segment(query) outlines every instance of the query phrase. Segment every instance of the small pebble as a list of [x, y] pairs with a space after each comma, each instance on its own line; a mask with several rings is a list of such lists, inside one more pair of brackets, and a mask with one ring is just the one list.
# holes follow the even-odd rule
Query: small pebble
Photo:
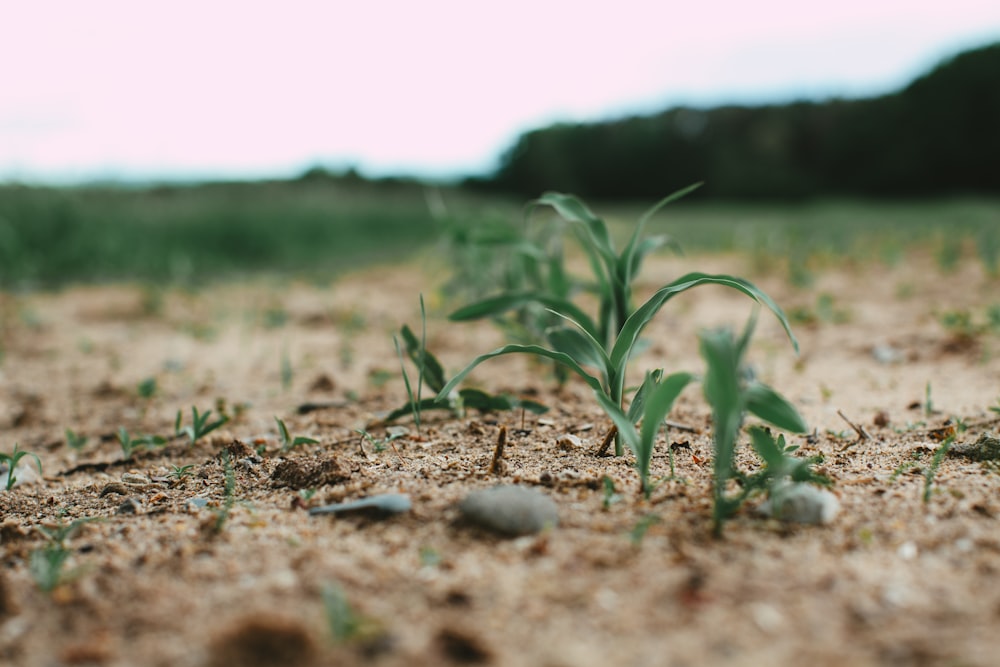
[[389, 493], [372, 496], [355, 501], [333, 504], [309, 509], [309, 515], [345, 513], [363, 511], [373, 512], [385, 515], [399, 514], [409, 511], [413, 505], [407, 494]]
[[471, 492], [459, 505], [460, 512], [467, 521], [502, 534], [514, 536], [538, 533], [547, 527], [555, 527], [558, 523], [558, 513], [556, 503], [545, 494], [537, 490], [520, 486], [504, 485]]
[[131, 472], [127, 472], [122, 474], [121, 482], [131, 486], [141, 486], [148, 485], [152, 482], [147, 476], [140, 474]]
[[836, 496], [830, 492], [805, 483], [789, 483], [778, 487], [775, 491], [757, 510], [763, 514], [785, 521], [809, 524], [829, 524], [839, 512], [840, 504]]
[[201, 509], [207, 506], [209, 502], [207, 498], [201, 497], [193, 497], [186, 500], [185, 505], [190, 509], [196, 510]]
[[116, 514], [120, 515], [127, 514], [136, 514], [141, 510], [141, 505], [138, 500], [130, 497], [123, 501], [116, 510]]
[[1000, 459], [1000, 438], [988, 433], [982, 433], [975, 443], [959, 443], [952, 446], [948, 453], [952, 456], [964, 458], [975, 461], [994, 461]]

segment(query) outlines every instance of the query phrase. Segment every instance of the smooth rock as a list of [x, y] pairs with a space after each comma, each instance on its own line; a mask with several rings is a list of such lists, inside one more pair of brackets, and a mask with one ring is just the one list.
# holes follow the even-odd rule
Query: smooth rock
[[788, 483], [778, 487], [765, 502], [759, 506], [758, 512], [781, 520], [809, 524], [829, 524], [839, 512], [840, 504], [836, 496], [828, 491], [806, 483]]
[[535, 489], [511, 485], [503, 485], [471, 492], [459, 505], [459, 510], [465, 519], [474, 524], [506, 535], [517, 536], [537, 533], [548, 527], [555, 527], [558, 523], [558, 513], [556, 504], [549, 496]]
[[411, 509], [412, 503], [408, 495], [396, 493], [375, 495], [354, 501], [334, 504], [309, 509], [309, 515], [346, 513], [362, 511], [368, 511], [387, 515], [404, 513]]

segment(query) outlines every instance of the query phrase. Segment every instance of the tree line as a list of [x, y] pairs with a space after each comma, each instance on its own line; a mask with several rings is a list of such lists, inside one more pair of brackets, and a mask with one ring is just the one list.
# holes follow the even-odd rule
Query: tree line
[[560, 190], [598, 199], [655, 198], [694, 182], [705, 181], [699, 196], [750, 199], [800, 199], [829, 196], [908, 197], [1000, 194], [1000, 47], [999, 43], [961, 53], [943, 62], [899, 91], [877, 97], [759, 106], [731, 105], [705, 109], [677, 107], [652, 115], [581, 124], [559, 124], [527, 132], [502, 156], [499, 167], [492, 176], [467, 180], [468, 185], [532, 198], [545, 190]]

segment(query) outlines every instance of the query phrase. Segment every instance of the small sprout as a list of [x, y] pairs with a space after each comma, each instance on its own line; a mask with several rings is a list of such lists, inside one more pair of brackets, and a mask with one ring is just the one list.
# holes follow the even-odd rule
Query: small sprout
[[192, 474], [194, 463], [181, 466], [173, 465], [171, 471], [167, 473], [167, 476], [179, 481]]
[[149, 449], [153, 447], [165, 445], [166, 441], [162, 436], [154, 435], [141, 436], [133, 438], [125, 428], [121, 427], [118, 431], [117, 435], [123, 454], [123, 460], [130, 460], [133, 454], [140, 449]]
[[282, 420], [277, 417], [274, 417], [278, 427], [282, 443], [281, 452], [285, 453], [303, 444], [318, 444], [319, 440], [303, 436], [297, 436], [292, 438], [286, 426]]
[[71, 429], [65, 429], [65, 435], [67, 446], [76, 451], [81, 451], [88, 441], [87, 437], [76, 433]]
[[640, 547], [645, 536], [649, 529], [654, 525], [660, 522], [661, 518], [655, 514], [646, 514], [638, 520], [630, 531], [629, 536], [632, 546], [636, 548]]
[[222, 464], [224, 475], [224, 497], [221, 507], [213, 509], [216, 515], [216, 519], [213, 528], [216, 533], [220, 533], [229, 517], [232, 508], [235, 503], [235, 490], [236, 484], [231, 455], [227, 450], [222, 453]]
[[333, 640], [337, 643], [344, 643], [356, 637], [361, 626], [361, 619], [351, 607], [342, 589], [339, 585], [331, 583], [323, 587], [322, 594], [322, 599], [328, 627]]
[[602, 477], [602, 509], [606, 511], [609, 510], [612, 505], [622, 501], [622, 496], [616, 492], [614, 481], [606, 475]]
[[16, 484], [17, 478], [15, 474], [16, 467], [21, 459], [26, 456], [30, 456], [35, 460], [39, 473], [42, 474], [42, 466], [39, 458], [36, 454], [26, 451], [18, 449], [17, 443], [15, 443], [12, 453], [8, 454], [0, 452], [0, 463], [6, 463], [8, 467], [6, 482], [6, 490], [10, 491], [12, 487]]
[[88, 522], [101, 520], [96, 518], [80, 518], [69, 524], [59, 524], [53, 528], [38, 526], [38, 530], [47, 538], [48, 544], [44, 547], [33, 551], [30, 556], [29, 565], [29, 570], [38, 588], [45, 593], [50, 593], [61, 585], [65, 584], [82, 574], [84, 568], [77, 568], [67, 572], [64, 568], [67, 560], [72, 553], [65, 543], [80, 526]]
[[283, 349], [282, 351], [280, 363], [280, 372], [282, 389], [286, 391], [290, 389], [293, 379], [294, 374], [292, 364], [287, 349]]
[[930, 464], [924, 472], [925, 481], [922, 499], [925, 504], [929, 502], [934, 478], [940, 465], [954, 441], [954, 434], [945, 439], [938, 448], [935, 453]]
[[175, 435], [180, 436], [184, 435], [188, 437], [191, 445], [193, 445], [202, 437], [222, 426], [230, 420], [224, 415], [214, 422], [209, 422], [209, 417], [213, 411], [210, 409], [203, 413], [199, 413], [197, 407], [192, 406], [191, 410], [192, 414], [192, 424], [182, 428], [182, 412], [178, 410], [175, 421]]
[[140, 382], [137, 387], [137, 392], [140, 398], [147, 399], [147, 400], [153, 398], [157, 392], [158, 387], [156, 377], [150, 377]]
[[430, 568], [439, 566], [442, 563], [443, 559], [439, 551], [429, 546], [422, 546], [419, 551], [419, 558], [421, 566]]
[[303, 501], [307, 503], [312, 500], [318, 490], [315, 488], [305, 488], [299, 490], [298, 493], [299, 496]]

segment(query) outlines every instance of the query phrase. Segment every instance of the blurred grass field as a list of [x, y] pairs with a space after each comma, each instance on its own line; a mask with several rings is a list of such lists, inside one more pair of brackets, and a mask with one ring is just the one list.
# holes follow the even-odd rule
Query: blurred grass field
[[[131, 281], [186, 285], [271, 274], [329, 280], [350, 269], [407, 258], [428, 249], [455, 249], [478, 239], [510, 238], [520, 227], [522, 202], [478, 196], [456, 189], [431, 189], [415, 184], [328, 179], [319, 181], [236, 183], [141, 188], [101, 187], [55, 189], [0, 185], [0, 289], [50, 289], [72, 283]], [[671, 234], [688, 253], [723, 251], [746, 252], [765, 263], [775, 256], [787, 261], [791, 274], [818, 258], [899, 263], [916, 247], [931, 251], [944, 271], [961, 261], [981, 261], [994, 276], [1000, 262], [1000, 201], [960, 199], [913, 202], [828, 201], [798, 204], [679, 202], [668, 207], [655, 218], [649, 231]], [[649, 203], [602, 205], [598, 202], [591, 207], [623, 231]]]

